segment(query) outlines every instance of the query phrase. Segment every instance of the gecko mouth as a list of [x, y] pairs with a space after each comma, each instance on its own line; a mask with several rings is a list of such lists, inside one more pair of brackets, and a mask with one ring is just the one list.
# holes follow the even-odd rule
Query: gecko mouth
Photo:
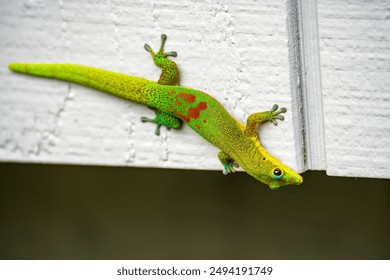
[[289, 180], [292, 185], [300, 185], [304, 182], [303, 181], [302, 177], [300, 177], [297, 179], [296, 179], [293, 177], [291, 177], [290, 180]]

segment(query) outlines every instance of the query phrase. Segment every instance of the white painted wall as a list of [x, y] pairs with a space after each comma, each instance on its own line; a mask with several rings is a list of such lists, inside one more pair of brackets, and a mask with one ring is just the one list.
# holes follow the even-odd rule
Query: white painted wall
[[323, 0], [318, 2], [322, 87], [324, 100], [327, 173], [331, 175], [348, 176], [390, 178], [390, 2], [386, 0], [365, 1], [361, 0], [347, 1], [335, 1]]
[[157, 80], [160, 72], [153, 64], [149, 55], [143, 48], [145, 42], [157, 49], [160, 43], [160, 33], [168, 34], [167, 50], [175, 50], [180, 55], [175, 59], [181, 71], [181, 84], [208, 92], [222, 103], [233, 116], [244, 122], [249, 114], [270, 109], [275, 102], [288, 108], [285, 121], [275, 128], [271, 123], [261, 128], [261, 138], [265, 147], [287, 164], [299, 171], [303, 170], [294, 133], [292, 99], [290, 92], [290, 83], [286, 20], [286, 3], [282, 1], [178, 1], [98, 1], [0, 0], [0, 93], [0, 160], [7, 161], [142, 166], [197, 169], [222, 169], [216, 155], [219, 151], [187, 127], [179, 131], [167, 131], [163, 128], [161, 137], [153, 135], [154, 125], [140, 123], [140, 116], [153, 116], [152, 112], [145, 107], [76, 85], [63, 82], [19, 75], [8, 71], [7, 64], [11, 62], [74, 63], [87, 65]]
[[7, 70], [9, 62], [73, 63], [82, 64], [157, 80], [160, 72], [153, 64], [149, 55], [142, 47], [145, 42], [158, 49], [161, 32], [168, 35], [167, 50], [175, 50], [180, 55], [175, 59], [181, 71], [181, 84], [208, 92], [222, 103], [233, 116], [244, 123], [249, 114], [270, 109], [275, 102], [288, 108], [286, 120], [277, 127], [267, 123], [259, 131], [264, 146], [285, 163], [300, 172], [309, 169], [326, 169], [329, 175], [390, 178], [390, 6], [387, 0], [361, 1], [302, 0], [234, 1], [154, 1], [86, 0], [82, 1], [16, 0], [12, 1], [0, 0], [0, 161], [86, 164], [201, 169], [222, 169], [216, 155], [218, 150], [187, 127], [177, 131], [163, 129], [160, 137], [153, 135], [154, 125], [140, 123], [140, 116], [153, 116], [152, 112], [142, 106], [73, 84], [15, 74]]

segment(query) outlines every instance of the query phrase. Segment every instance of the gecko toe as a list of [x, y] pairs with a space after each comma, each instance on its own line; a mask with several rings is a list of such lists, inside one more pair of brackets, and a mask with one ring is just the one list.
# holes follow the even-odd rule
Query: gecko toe
[[277, 115], [272, 118], [274, 119], [278, 119], [282, 121], [285, 119], [284, 116], [280, 115]]
[[155, 133], [155, 135], [159, 136], [160, 134], [160, 128], [162, 124], [161, 123], [157, 123], [154, 133]]
[[144, 45], [145, 50], [149, 52], [152, 51], [152, 48], [147, 44]]
[[151, 119], [146, 117], [142, 117], [140, 118], [141, 122], [151, 122], [155, 123], [157, 121], [155, 119]]
[[224, 164], [223, 167], [224, 167], [223, 170], [223, 174], [226, 175], [230, 173], [235, 173], [237, 170], [234, 168], [239, 166], [237, 165], [239, 164], [234, 163], [230, 163], [228, 164]]
[[177, 52], [173, 51], [169, 52], [163, 54], [164, 58], [171, 56], [172, 57], [177, 57]]
[[288, 110], [284, 107], [282, 108], [278, 111], [280, 115], [281, 112], [282, 113], [286, 113], [287, 111]]

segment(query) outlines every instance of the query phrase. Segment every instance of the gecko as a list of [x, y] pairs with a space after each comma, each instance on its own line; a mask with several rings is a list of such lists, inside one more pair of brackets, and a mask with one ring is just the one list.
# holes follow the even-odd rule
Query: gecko
[[269, 121], [276, 125], [278, 120], [283, 122], [284, 118], [282, 114], [287, 112], [287, 108], [280, 108], [275, 104], [271, 110], [251, 114], [244, 124], [235, 119], [216, 99], [204, 92], [179, 85], [179, 71], [175, 62], [168, 57], [177, 57], [177, 52], [163, 52], [167, 36], [162, 33], [160, 49], [156, 53], [147, 43], [143, 46], [151, 55], [155, 65], [161, 69], [161, 74], [158, 83], [139, 77], [113, 72], [92, 67], [73, 64], [56, 64], [12, 63], [8, 66], [10, 70], [19, 73], [61, 80], [78, 84], [98, 90], [145, 105], [155, 112], [155, 118], [140, 117], [142, 122], [150, 122], [155, 124], [155, 134], [159, 135], [161, 126], [176, 129], [184, 122], [202, 137], [220, 150], [218, 157], [223, 166], [223, 175], [235, 172], [240, 166], [251, 176], [275, 190], [281, 186], [302, 184], [303, 178], [296, 172], [281, 162], [267, 151], [261, 144], [258, 136], [257, 125]]

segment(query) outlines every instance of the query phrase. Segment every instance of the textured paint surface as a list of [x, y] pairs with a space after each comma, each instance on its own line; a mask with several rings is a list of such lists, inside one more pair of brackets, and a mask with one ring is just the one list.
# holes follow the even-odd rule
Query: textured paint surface
[[[1, 37], [0, 44], [0, 74], [2, 78], [0, 82], [0, 159], [10, 161], [47, 162], [213, 169], [220, 169], [220, 164], [216, 156], [219, 150], [204, 141], [191, 130], [185, 127], [179, 131], [161, 129], [161, 137], [154, 137], [152, 125], [144, 124], [139, 121], [140, 116], [154, 114], [142, 106], [111, 97], [76, 85], [12, 75], [5, 67], [12, 61], [76, 63], [93, 66], [157, 81], [160, 70], [156, 68], [143, 48], [144, 43], [158, 45], [158, 35], [164, 32], [171, 36], [166, 49], [178, 51], [176, 60], [181, 70], [180, 84], [210, 93], [239, 120], [243, 122], [251, 113], [268, 110], [275, 102], [291, 109], [288, 54], [286, 28], [286, 7], [284, 2], [263, 1], [261, 5], [256, 1], [239, 2], [229, 1], [206, 3], [163, 1], [147, 3], [143, 1], [109, 1], [105, 2], [87, 1], [1, 1], [0, 20]], [[291, 110], [286, 113], [286, 121], [275, 129], [271, 123], [263, 126], [260, 132], [263, 146], [285, 163], [295, 169], [297, 160]], [[200, 128], [208, 123], [200, 118], [195, 125]]]
[[384, 0], [366, 1], [358, 0], [354, 1], [318, 1], [318, 8], [322, 83], [324, 99], [326, 156], [327, 162], [327, 173], [331, 175], [390, 178], [390, 6], [389, 1]]

